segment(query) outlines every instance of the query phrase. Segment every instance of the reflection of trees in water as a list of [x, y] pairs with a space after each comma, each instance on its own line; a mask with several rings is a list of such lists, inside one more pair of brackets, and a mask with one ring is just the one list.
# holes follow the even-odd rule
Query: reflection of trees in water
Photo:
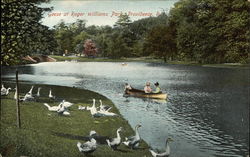
[[[205, 131], [207, 136], [219, 146], [223, 145], [226, 146], [232, 146], [236, 143], [242, 144], [245, 146], [238, 146], [240, 150], [249, 149], [247, 145], [249, 144], [249, 102], [247, 92], [249, 89], [244, 85], [247, 81], [245, 74], [241, 72], [238, 76], [235, 76], [235, 71], [231, 73], [231, 70], [226, 69], [216, 69], [206, 69], [202, 72], [198, 73], [192, 77], [194, 84], [190, 85], [179, 85], [183, 87], [176, 89], [181, 89], [185, 92], [178, 92], [178, 93], [171, 103], [173, 108], [174, 114], [180, 115], [183, 122], [193, 127], [196, 127], [198, 133], [200, 131]], [[199, 83], [195, 84], [196, 80]], [[235, 153], [239, 155], [239, 152]]]
[[15, 75], [16, 70], [18, 70], [19, 74], [34, 74], [35, 70], [36, 69], [32, 66], [12, 66], [10, 67], [2, 67], [2, 69], [1, 74], [4, 75]]

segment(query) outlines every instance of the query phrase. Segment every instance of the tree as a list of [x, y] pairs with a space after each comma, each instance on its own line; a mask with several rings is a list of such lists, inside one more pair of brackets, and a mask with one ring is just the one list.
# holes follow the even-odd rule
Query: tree
[[173, 59], [176, 49], [175, 37], [173, 33], [173, 30], [171, 26], [161, 25], [157, 25], [159, 26], [156, 26], [150, 31], [146, 37], [146, 40], [144, 45], [144, 49], [146, 53], [155, 55], [156, 56], [164, 59], [165, 63], [167, 60], [168, 59]]
[[118, 19], [114, 26], [117, 27], [122, 27], [120, 28], [128, 27], [131, 22], [131, 21], [129, 17], [129, 15], [125, 14], [121, 14], [118, 18]]
[[31, 54], [35, 52], [50, 52], [54, 51], [55, 42], [53, 36], [52, 37], [53, 32], [48, 27], [41, 24], [40, 21], [44, 12], [52, 10], [49, 8], [41, 8], [36, 5], [46, 1], [44, 0], [33, 1], [31, 0], [22, 0], [24, 1], [14, 0], [9, 1], [5, 0], [1, 0], [2, 4], [1, 7], [2, 11], [1, 18], [1, 51], [1, 65], [10, 65], [17, 64], [21, 62], [21, 57]]
[[119, 58], [123, 57], [127, 57], [128, 55], [129, 49], [122, 36], [116, 33], [114, 33], [111, 39], [110, 41], [109, 39], [108, 48], [108, 57], [116, 59]]
[[175, 6], [170, 12], [170, 22], [174, 23], [176, 27], [176, 32], [177, 36], [176, 40], [179, 53], [186, 58], [197, 61], [201, 63], [211, 63], [234, 62], [246, 62], [248, 56], [248, 52], [250, 48], [249, 39], [250, 34], [249, 27], [250, 21], [250, 17], [248, 16], [250, 7], [250, 3], [246, 1], [240, 0], [233, 0], [229, 2], [225, 0], [181, 0], [175, 4]]
[[98, 48], [97, 50], [96, 45], [91, 39], [87, 39], [84, 43], [84, 54], [89, 57], [95, 57], [97, 54]]

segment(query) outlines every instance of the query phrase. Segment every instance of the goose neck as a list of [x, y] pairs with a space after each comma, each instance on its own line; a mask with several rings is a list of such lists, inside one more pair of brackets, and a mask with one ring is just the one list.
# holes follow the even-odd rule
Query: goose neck
[[117, 131], [117, 138], [121, 139], [120, 138], [120, 134], [118, 130]]
[[135, 128], [136, 136], [136, 137], [140, 137], [138, 130], [138, 127]]

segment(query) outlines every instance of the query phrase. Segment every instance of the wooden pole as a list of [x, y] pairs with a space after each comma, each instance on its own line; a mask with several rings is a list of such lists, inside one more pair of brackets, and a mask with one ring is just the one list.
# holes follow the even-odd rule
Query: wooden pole
[[18, 77], [18, 70], [16, 70], [16, 88], [17, 96], [16, 101], [17, 115], [17, 127], [20, 128], [21, 128], [21, 124], [20, 113], [19, 98], [19, 92]]

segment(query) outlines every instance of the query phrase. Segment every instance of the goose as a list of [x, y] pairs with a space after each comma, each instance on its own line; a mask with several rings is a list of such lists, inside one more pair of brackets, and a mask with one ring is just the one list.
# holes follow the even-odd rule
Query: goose
[[24, 98], [20, 99], [20, 101], [32, 101], [36, 98], [34, 98], [32, 93], [34, 86], [32, 86], [28, 93], [25, 94]]
[[87, 108], [84, 106], [79, 105], [78, 108], [78, 110], [85, 110]]
[[94, 137], [92, 136], [97, 135], [96, 131], [95, 130], [91, 130], [89, 134], [90, 137]]
[[153, 157], [169, 157], [170, 153], [170, 151], [169, 142], [174, 141], [170, 138], [167, 138], [166, 143], [166, 148], [165, 152], [159, 153], [156, 152], [151, 149], [149, 150], [151, 153]]
[[11, 90], [10, 86], [9, 88], [6, 89], [6, 87], [3, 91], [1, 88], [1, 96], [7, 96], [9, 94], [9, 90]]
[[32, 96], [28, 94], [27, 94], [23, 97], [25, 98], [20, 99], [20, 101], [32, 101], [36, 99]]
[[65, 106], [61, 103], [60, 102], [59, 107], [60, 107], [57, 111], [59, 115], [66, 115], [67, 116], [71, 114], [67, 111], [67, 110]]
[[132, 149], [134, 149], [138, 147], [139, 145], [140, 140], [141, 140], [138, 130], [139, 126], [140, 128], [141, 126], [139, 123], [137, 126], [136, 124], [135, 131], [136, 132], [135, 136], [131, 136], [127, 138], [126, 136], [124, 143], [123, 141], [123, 145], [124, 144]]
[[99, 100], [100, 104], [100, 110], [107, 111], [108, 111], [113, 107], [107, 106], [102, 104], [102, 100]]
[[85, 109], [90, 110], [96, 108], [95, 105], [95, 99], [93, 99], [93, 102], [92, 107], [87, 106], [87, 108]]
[[115, 113], [103, 110], [100, 110], [97, 112], [103, 116], [117, 116], [117, 114]]
[[[17, 91], [15, 87], [14, 89], [15, 89], [14, 98], [16, 101], [17, 97]], [[22, 101], [24, 100], [24, 96], [19, 96], [19, 100]]]
[[50, 88], [49, 95], [50, 100], [51, 99], [55, 99], [55, 96], [52, 95], [52, 90]]
[[49, 111], [53, 111], [57, 112], [61, 107], [60, 108], [60, 104], [57, 106], [50, 106], [46, 103], [43, 104], [48, 108]]
[[7, 92], [7, 90], [4, 86], [4, 84], [2, 84], [1, 90], [1, 94], [2, 92], [5, 93]]
[[97, 142], [99, 144], [107, 144], [106, 140], [111, 138], [107, 137], [109, 136], [101, 136], [96, 133], [96, 131], [92, 130], [91, 130], [89, 134], [89, 137], [86, 137], [90, 139], [89, 140], [93, 137]]
[[26, 92], [26, 95], [30, 95], [32, 98], [33, 96], [32, 92], [34, 87], [33, 85], [27, 94]]
[[116, 132], [117, 132], [117, 137], [115, 138], [109, 139], [111, 140], [108, 139], [106, 140], [109, 147], [110, 147], [114, 150], [117, 150], [117, 147], [121, 144], [121, 140], [120, 133], [122, 131], [122, 127], [118, 128]]
[[38, 87], [37, 94], [34, 96], [39, 97], [40, 97], [40, 93], [41, 87]]
[[69, 102], [68, 102], [64, 100], [60, 103], [66, 108], [68, 108], [74, 104]]
[[97, 145], [96, 141], [93, 137], [90, 139], [91, 140], [84, 143], [83, 144], [79, 142], [78, 141], [77, 146], [79, 150], [79, 151], [85, 154], [89, 154], [93, 152], [97, 149]]
[[93, 99], [93, 103], [92, 107], [88, 107], [87, 105], [87, 110], [89, 110], [92, 116], [92, 117], [97, 118], [97, 117], [101, 117], [104, 115], [98, 112], [96, 107], [95, 106], [95, 99]]
[[90, 112], [92, 116], [92, 117], [97, 118], [98, 117], [102, 117], [104, 115], [100, 113], [99, 113], [96, 108], [92, 108], [91, 107]]

